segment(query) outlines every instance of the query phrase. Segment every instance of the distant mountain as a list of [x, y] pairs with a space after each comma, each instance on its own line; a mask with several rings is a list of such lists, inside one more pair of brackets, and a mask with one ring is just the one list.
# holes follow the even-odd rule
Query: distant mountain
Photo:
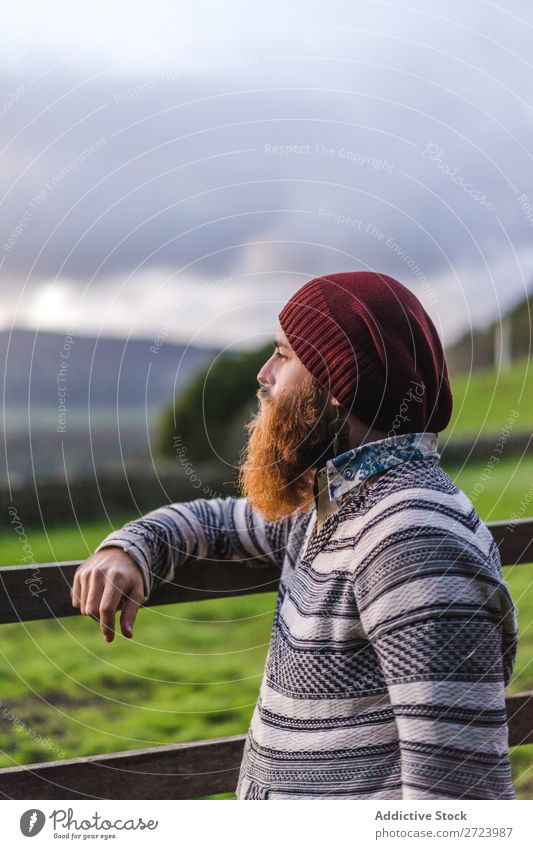
[[62, 334], [21, 329], [11, 331], [0, 331], [0, 361], [5, 382], [4, 394], [6, 407], [26, 407], [29, 399], [31, 407], [46, 407], [57, 409], [59, 399], [64, 398], [70, 410], [86, 409], [90, 398], [91, 407], [108, 407], [115, 409], [118, 398], [119, 408], [144, 408], [146, 403], [151, 412], [169, 402], [173, 394], [185, 386], [194, 372], [209, 362], [219, 349], [187, 346], [165, 342], [153, 351], [153, 340], [74, 336], [72, 340]]
[[[0, 332], [0, 360], [5, 387], [2, 391], [5, 405], [4, 425], [6, 436], [0, 458], [0, 479], [12, 483], [23, 480], [40, 480], [49, 475], [62, 475], [70, 480], [75, 475], [97, 473], [109, 464], [142, 458], [149, 464], [153, 451], [153, 438], [161, 411], [185, 386], [197, 370], [208, 365], [218, 353], [218, 348], [203, 348], [166, 343], [151, 351], [152, 340], [76, 336], [71, 340], [58, 333], [17, 329]], [[68, 409], [61, 414], [61, 404]]]

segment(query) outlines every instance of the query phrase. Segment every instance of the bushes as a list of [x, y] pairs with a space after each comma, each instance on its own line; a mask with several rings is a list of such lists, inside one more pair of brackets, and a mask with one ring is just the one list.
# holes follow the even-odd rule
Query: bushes
[[162, 414], [155, 449], [163, 456], [175, 456], [179, 451], [193, 464], [220, 462], [228, 464], [235, 464], [246, 441], [245, 423], [257, 407], [256, 393], [258, 388], [257, 375], [261, 367], [272, 353], [272, 344], [255, 351], [222, 354], [207, 368], [200, 371], [177, 399], [166, 408]]

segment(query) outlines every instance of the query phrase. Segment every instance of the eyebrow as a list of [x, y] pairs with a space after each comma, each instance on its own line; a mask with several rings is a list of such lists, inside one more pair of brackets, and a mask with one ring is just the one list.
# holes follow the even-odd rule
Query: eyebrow
[[282, 348], [286, 350], [290, 350], [288, 346], [282, 341], [276, 337], [273, 341], [273, 345], [275, 348], [278, 347]]

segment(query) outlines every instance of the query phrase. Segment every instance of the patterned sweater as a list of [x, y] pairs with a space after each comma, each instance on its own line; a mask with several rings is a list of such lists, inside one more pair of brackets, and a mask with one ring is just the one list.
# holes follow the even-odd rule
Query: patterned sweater
[[265, 670], [247, 738], [236, 792], [239, 799], [513, 799], [504, 688], [510, 680], [517, 647], [517, 612], [502, 577], [500, 556], [494, 539], [469, 500], [440, 466], [436, 433], [398, 435], [365, 444], [331, 459], [316, 477], [314, 509], [268, 523], [246, 498], [200, 499], [162, 507], [108, 535], [96, 549], [116, 544], [127, 550], [142, 570], [147, 595], [189, 558], [266, 559], [280, 567], [280, 583]]

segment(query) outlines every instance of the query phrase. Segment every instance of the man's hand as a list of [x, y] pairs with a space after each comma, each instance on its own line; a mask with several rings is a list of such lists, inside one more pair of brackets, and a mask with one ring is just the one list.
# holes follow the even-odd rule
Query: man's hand
[[141, 571], [133, 559], [121, 547], [109, 546], [93, 554], [76, 569], [71, 594], [73, 607], [79, 607], [81, 615], [88, 615], [99, 621], [104, 641], [112, 642], [115, 634], [115, 616], [117, 609], [122, 608], [120, 622], [122, 634], [130, 639], [133, 635], [133, 626], [138, 609], [144, 598], [144, 587]]

